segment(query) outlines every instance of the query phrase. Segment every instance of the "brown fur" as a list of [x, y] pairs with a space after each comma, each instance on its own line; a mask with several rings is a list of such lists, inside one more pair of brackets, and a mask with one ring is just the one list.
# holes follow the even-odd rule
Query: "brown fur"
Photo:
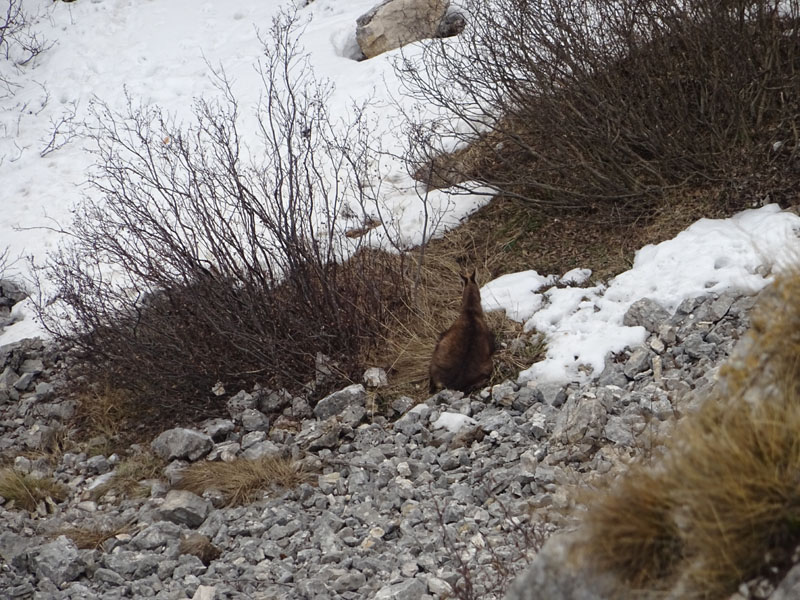
[[495, 350], [495, 340], [485, 321], [481, 305], [480, 291], [475, 279], [475, 270], [469, 276], [462, 276], [464, 287], [460, 315], [450, 328], [441, 335], [432, 355], [430, 367], [429, 391], [433, 393], [439, 387], [462, 391], [466, 393], [485, 384], [491, 376], [493, 369], [492, 355]]

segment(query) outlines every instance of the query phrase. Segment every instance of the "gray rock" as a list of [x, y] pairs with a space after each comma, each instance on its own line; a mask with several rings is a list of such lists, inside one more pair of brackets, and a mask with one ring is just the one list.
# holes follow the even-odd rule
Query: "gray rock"
[[138, 550], [151, 550], [162, 547], [165, 547], [168, 543], [178, 541], [180, 538], [182, 530], [180, 526], [175, 523], [168, 521], [159, 521], [148, 526], [133, 537], [130, 542], [131, 547]]
[[698, 359], [710, 355], [714, 352], [715, 348], [714, 344], [706, 343], [701, 333], [693, 333], [686, 337], [684, 344], [685, 351], [687, 355], [694, 359]]
[[41, 374], [44, 370], [44, 365], [43, 361], [39, 358], [32, 359], [25, 359], [21, 364], [18, 370], [20, 374], [29, 373], [36, 375]]
[[270, 423], [268, 417], [255, 408], [246, 408], [241, 412], [239, 419], [242, 424], [242, 428], [246, 431], [268, 431]]
[[508, 407], [512, 405], [516, 396], [516, 392], [519, 387], [510, 381], [507, 381], [500, 384], [494, 385], [491, 390], [492, 401], [496, 404]]
[[274, 443], [268, 440], [263, 440], [250, 445], [247, 449], [242, 452], [242, 457], [253, 460], [270, 456], [277, 458], [283, 455], [283, 450]]
[[631, 597], [621, 592], [621, 587], [609, 574], [598, 574], [575, 565], [570, 558], [571, 546], [578, 542], [573, 534], [558, 534], [550, 537], [528, 567], [515, 581], [505, 596], [505, 600], [612, 600], [618, 598]]
[[623, 317], [623, 324], [630, 327], [641, 326], [651, 333], [656, 333], [661, 325], [667, 322], [670, 317], [669, 313], [659, 304], [655, 301], [649, 298], [643, 298], [633, 303]]
[[630, 424], [626, 422], [624, 418], [619, 416], [610, 416], [604, 428], [603, 432], [603, 436], [615, 444], [615, 445], [629, 447], [635, 445], [635, 438], [633, 429]]
[[85, 467], [88, 472], [92, 474], [100, 474], [107, 473], [111, 469], [111, 465], [106, 457], [102, 455], [96, 455], [86, 460]]
[[593, 442], [600, 438], [607, 420], [607, 413], [605, 408], [596, 397], [580, 397], [576, 394], [570, 397], [557, 418], [552, 437], [553, 439], [570, 444], [575, 444], [585, 440]]
[[117, 549], [111, 553], [103, 556], [102, 560], [106, 568], [120, 575], [126, 579], [141, 579], [156, 573], [161, 559], [158, 554]]
[[377, 367], [371, 367], [366, 370], [363, 377], [363, 381], [368, 387], [375, 388], [384, 387], [388, 385], [388, 377], [384, 369]]
[[623, 372], [627, 378], [634, 379], [638, 374], [643, 372], [650, 368], [650, 352], [645, 346], [638, 346], [633, 351], [623, 367]]
[[5, 389], [7, 390], [13, 388], [19, 379], [19, 375], [9, 366], [4, 369], [0, 375], [0, 390]]
[[373, 597], [373, 600], [421, 600], [427, 592], [427, 586], [419, 579], [411, 579], [399, 583], [382, 587]]
[[195, 461], [207, 454], [214, 446], [213, 440], [208, 435], [192, 429], [182, 428], [174, 428], [161, 433], [150, 445], [153, 452], [164, 460], [183, 459]]
[[286, 390], [274, 391], [261, 390], [256, 397], [256, 408], [267, 415], [277, 414], [292, 404], [292, 396]]
[[540, 394], [543, 402], [549, 405], [557, 408], [563, 405], [567, 398], [567, 392], [564, 386], [560, 384], [549, 382], [537, 382], [532, 386], [529, 382], [528, 387], [532, 387]]
[[449, 0], [385, 0], [357, 19], [356, 40], [364, 56], [371, 58], [385, 52], [418, 40], [435, 37], [449, 5]]
[[212, 419], [204, 423], [202, 427], [202, 432], [209, 436], [214, 441], [221, 441], [225, 439], [228, 434], [232, 432], [235, 428], [233, 421], [226, 419], [218, 419]]
[[778, 585], [773, 594], [769, 596], [769, 600], [792, 600], [800, 598], [800, 563], [791, 568]]
[[735, 295], [729, 293], [725, 293], [711, 303], [710, 302], [709, 311], [710, 318], [715, 322], [720, 320], [727, 315], [736, 299]]
[[232, 419], [238, 420], [242, 412], [246, 409], [252, 409], [256, 408], [256, 398], [243, 390], [233, 396], [227, 401], [226, 406]]
[[24, 373], [14, 382], [13, 387], [20, 392], [24, 392], [29, 390], [32, 388], [33, 382], [37, 375], [31, 372]]
[[120, 575], [111, 569], [101, 567], [96, 569], [92, 576], [94, 580], [110, 584], [116, 586], [122, 586], [125, 582], [125, 578]]
[[623, 364], [616, 362], [613, 355], [609, 354], [605, 359], [604, 369], [596, 381], [599, 386], [614, 386], [622, 388], [626, 387], [629, 380], [623, 372]]
[[55, 586], [60, 586], [69, 581], [73, 581], [86, 571], [86, 565], [77, 548], [71, 540], [62, 535], [52, 542], [29, 550], [29, 559], [35, 573], [40, 578], [48, 578]]
[[341, 413], [349, 406], [355, 405], [365, 407], [366, 405], [367, 395], [364, 386], [360, 384], [353, 384], [343, 389], [333, 393], [320, 400], [314, 408], [314, 414], [319, 420], [324, 420]]
[[200, 526], [208, 515], [212, 507], [210, 502], [186, 490], [170, 490], [167, 495], [164, 501], [156, 511], [157, 515], [162, 519], [192, 528], [196, 528]]

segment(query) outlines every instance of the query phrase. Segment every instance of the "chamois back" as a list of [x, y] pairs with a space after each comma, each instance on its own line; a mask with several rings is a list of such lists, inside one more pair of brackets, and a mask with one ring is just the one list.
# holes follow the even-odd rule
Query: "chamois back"
[[462, 391], [466, 393], [485, 384], [491, 376], [493, 369], [492, 355], [495, 350], [495, 340], [485, 321], [481, 304], [480, 291], [475, 278], [475, 269], [470, 274], [461, 276], [464, 284], [460, 314], [453, 324], [441, 335], [432, 355], [429, 374], [429, 390], [432, 394], [439, 387]]

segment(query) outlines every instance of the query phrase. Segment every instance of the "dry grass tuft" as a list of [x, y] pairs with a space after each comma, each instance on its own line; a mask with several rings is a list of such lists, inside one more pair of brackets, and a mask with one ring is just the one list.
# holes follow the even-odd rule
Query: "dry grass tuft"
[[86, 387], [78, 392], [76, 396], [78, 402], [75, 423], [79, 429], [79, 437], [83, 442], [87, 454], [110, 454], [124, 451], [131, 443], [143, 441], [148, 438], [148, 433], [134, 428], [133, 424], [140, 420], [140, 410], [129, 391], [106, 381], [91, 387]]
[[129, 533], [132, 528], [130, 523], [125, 523], [119, 526], [110, 528], [96, 527], [71, 527], [58, 530], [53, 536], [56, 537], [63, 535], [72, 540], [79, 549], [89, 549], [94, 550], [99, 548], [104, 542], [121, 534]]
[[165, 464], [163, 460], [150, 453], [140, 453], [124, 460], [117, 466], [113, 477], [106, 483], [93, 490], [92, 495], [95, 499], [99, 499], [108, 493], [113, 492], [121, 499], [125, 498], [146, 496], [149, 492], [149, 488], [139, 483], [143, 480], [160, 478]]
[[48, 500], [58, 502], [65, 500], [68, 494], [68, 489], [63, 485], [49, 478], [36, 478], [22, 473], [14, 469], [1, 469], [0, 474], [0, 495], [7, 500], [6, 506], [18, 507], [31, 512], [35, 511], [40, 502]]
[[721, 373], [722, 379], [699, 412], [685, 417], [669, 442], [666, 457], [658, 466], [637, 466], [590, 505], [586, 520], [588, 537], [583, 556], [599, 566], [613, 570], [625, 581], [649, 592], [666, 589], [680, 580], [682, 598], [720, 598], [736, 590], [740, 583], [758, 575], [780, 576], [791, 564], [791, 555], [800, 542], [800, 323], [800, 309], [795, 300], [800, 292], [800, 268], [779, 275], [756, 309], [746, 351], [733, 356]]
[[640, 467], [634, 467], [627, 475], [589, 505], [589, 518], [586, 523], [590, 543], [579, 550], [582, 559], [588, 559], [600, 569], [613, 571], [620, 575], [624, 581], [636, 589], [648, 586], [670, 575], [681, 556], [681, 540], [675, 524], [671, 518], [675, 507], [673, 499], [664, 492], [662, 479]]
[[230, 462], [199, 462], [191, 465], [183, 471], [177, 487], [201, 495], [208, 490], [216, 490], [222, 494], [227, 506], [244, 504], [255, 500], [260, 492], [274, 487], [285, 488], [292, 488], [308, 480], [308, 475], [297, 462], [287, 459], [272, 457], [264, 457], [256, 460], [238, 458]]

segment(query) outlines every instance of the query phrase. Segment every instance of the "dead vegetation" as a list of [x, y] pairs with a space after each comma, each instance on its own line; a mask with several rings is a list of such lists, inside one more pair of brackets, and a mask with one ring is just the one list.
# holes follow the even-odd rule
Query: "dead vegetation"
[[116, 466], [114, 473], [110, 480], [94, 489], [91, 496], [95, 499], [99, 499], [110, 493], [119, 499], [138, 497], [146, 497], [151, 490], [140, 482], [161, 478], [165, 464], [163, 460], [148, 452], [142, 452], [125, 459]]
[[[800, 2], [769, 0], [700, 0], [687, 4], [679, 0], [623, 0], [612, 3], [596, 0], [544, 0], [533, 4], [524, 0], [466, 1], [464, 9], [470, 16], [470, 26], [456, 40], [432, 40], [421, 55], [406, 56], [396, 65], [410, 95], [436, 109], [441, 118], [410, 125], [414, 169], [420, 180], [435, 188], [474, 180], [537, 207], [542, 212], [594, 213], [630, 220], [650, 213], [674, 195], [710, 183], [725, 188], [726, 201], [745, 207], [755, 195], [781, 201], [793, 198], [797, 180], [798, 110], [791, 90], [797, 89]], [[456, 142], [460, 150], [448, 155]]]
[[790, 565], [800, 540], [800, 437], [800, 361], [800, 312], [795, 301], [800, 290], [800, 270], [795, 268], [780, 276], [755, 310], [748, 354], [732, 358], [723, 370], [721, 380], [700, 411], [685, 418], [667, 444], [666, 456], [653, 464], [636, 466], [589, 504], [585, 522], [588, 534], [583, 558], [603, 568], [611, 569], [634, 588], [646, 593], [668, 590], [679, 584], [684, 598], [724, 598], [743, 582], [759, 575], [779, 579]]
[[64, 528], [57, 531], [53, 537], [63, 535], [72, 540], [79, 549], [86, 549], [95, 550], [99, 548], [108, 540], [120, 535], [129, 533], [132, 529], [131, 523], [125, 523], [118, 526], [106, 527], [97, 526], [75, 527]]
[[226, 506], [245, 504], [254, 500], [261, 494], [274, 488], [292, 488], [308, 480], [308, 475], [298, 463], [292, 460], [270, 456], [257, 459], [238, 458], [230, 462], [211, 462], [205, 461], [193, 463], [183, 471], [177, 487], [200, 495], [209, 490], [214, 490], [222, 494]]
[[31, 512], [36, 511], [42, 501], [47, 505], [64, 501], [68, 494], [68, 488], [48, 477], [38, 478], [10, 468], [0, 470], [0, 496], [6, 499], [6, 508], [19, 508]]

